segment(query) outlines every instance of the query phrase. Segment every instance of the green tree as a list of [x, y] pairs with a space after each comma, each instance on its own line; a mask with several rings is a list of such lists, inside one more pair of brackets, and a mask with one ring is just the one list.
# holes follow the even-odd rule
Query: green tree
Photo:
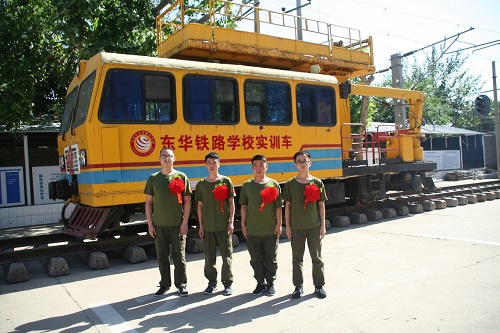
[[[29, 124], [35, 119], [44, 119], [49, 122], [58, 118], [63, 109], [66, 89], [80, 60], [89, 58], [101, 51], [152, 56], [156, 56], [155, 18], [152, 11], [160, 2], [165, 5], [169, 5], [171, 1], [147, 0], [0, 0], [0, 99], [0, 124], [7, 130], [14, 130], [23, 124]], [[209, 7], [209, 0], [185, 0], [185, 8], [195, 8], [203, 11]], [[215, 24], [234, 28], [234, 22], [223, 16]], [[222, 7], [220, 1], [215, 1], [216, 8]]]
[[12, 129], [42, 113], [53, 112], [54, 103], [64, 92], [64, 86], [67, 82], [61, 82], [64, 71], [60, 66], [54, 66], [64, 59], [64, 50], [58, 38], [52, 33], [54, 9], [50, 2], [21, 0], [16, 1], [6, 0], [0, 2], [0, 55], [0, 114], [2, 122], [8, 130]]
[[[419, 90], [424, 91], [426, 97], [424, 111], [424, 122], [428, 124], [447, 125], [470, 129], [476, 129], [479, 120], [474, 113], [474, 100], [484, 84], [479, 76], [471, 75], [468, 69], [463, 68], [467, 58], [458, 53], [453, 53], [446, 56], [441, 56], [446, 46], [442, 46], [439, 50], [434, 47], [424, 62], [419, 64], [415, 58], [410, 62], [403, 60], [403, 78], [406, 89]], [[371, 115], [372, 121], [394, 122], [394, 112], [392, 106], [392, 100], [388, 99], [383, 101], [378, 101], [377, 111]], [[392, 76], [386, 75], [381, 86], [392, 86]]]
[[29, 124], [35, 119], [45, 115], [59, 115], [62, 110], [67, 86], [80, 59], [86, 59], [101, 51], [149, 55], [155, 55], [155, 20], [151, 13], [155, 3], [150, 0], [53, 0], [49, 1], [27, 0], [0, 0], [0, 80], [0, 117], [6, 130], [14, 130], [22, 124]]

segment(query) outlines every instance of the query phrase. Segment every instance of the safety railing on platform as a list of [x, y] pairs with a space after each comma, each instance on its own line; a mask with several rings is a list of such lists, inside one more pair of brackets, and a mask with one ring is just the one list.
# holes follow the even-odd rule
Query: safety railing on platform
[[[383, 164], [384, 159], [391, 157], [399, 156], [399, 151], [401, 146], [400, 137], [400, 131], [398, 125], [379, 125], [376, 127], [376, 131], [373, 135], [372, 146], [373, 144], [373, 159], [378, 158], [378, 164]], [[389, 145], [389, 140], [396, 140], [396, 144]]]
[[[378, 165], [385, 164], [388, 159], [399, 156], [401, 144], [401, 134], [399, 128], [395, 125], [391, 126], [387, 125], [378, 125], [374, 133], [368, 133], [365, 125], [361, 123], [346, 123], [341, 126], [342, 154], [346, 165], [352, 166], [359, 165]], [[395, 142], [388, 143], [395, 140]]]
[[350, 163], [350, 165], [368, 165], [368, 138], [366, 129], [366, 125], [359, 123], [344, 123], [341, 127], [341, 139], [342, 155], [345, 161], [348, 160]]
[[186, 8], [184, 0], [173, 1], [170, 6], [156, 9], [156, 14], [157, 43], [158, 47], [175, 32], [180, 30], [186, 25], [191, 23], [206, 24], [212, 27], [223, 27], [243, 31], [280, 37], [295, 40], [302, 40], [320, 45], [328, 46], [329, 53], [326, 57], [332, 57], [335, 48], [358, 52], [362, 51], [370, 54], [370, 63], [373, 64], [373, 59], [371, 55], [371, 39], [362, 39], [359, 30], [316, 20], [296, 16], [291, 14], [264, 9], [253, 5], [226, 0], [218, 1], [211, 0], [209, 9]]

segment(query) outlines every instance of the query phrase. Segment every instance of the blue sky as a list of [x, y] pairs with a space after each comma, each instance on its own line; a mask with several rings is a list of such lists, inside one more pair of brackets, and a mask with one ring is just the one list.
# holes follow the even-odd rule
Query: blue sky
[[[465, 32], [452, 44], [452, 40], [448, 40], [449, 51], [453, 51], [498, 40], [497, 44], [481, 50], [467, 50], [462, 53], [469, 56], [465, 65], [474, 75], [481, 75], [484, 82], [483, 91], [492, 90], [492, 61], [496, 61], [496, 73], [500, 77], [500, 1], [496, 0], [417, 0], [312, 0], [311, 4], [302, 8], [302, 16], [338, 25], [360, 30], [362, 38], [373, 37], [375, 61], [378, 70], [389, 67], [391, 54], [404, 53], [422, 48], [458, 33]], [[287, 11], [296, 7], [297, 0], [261, 0], [260, 6], [267, 9], [280, 11], [283, 6]], [[418, 60], [423, 59], [430, 51], [430, 47], [415, 54]], [[475, 29], [465, 33], [471, 26]], [[491, 91], [485, 95], [493, 96]], [[304, 5], [308, 0], [301, 0]], [[497, 87], [500, 81], [497, 77]]]

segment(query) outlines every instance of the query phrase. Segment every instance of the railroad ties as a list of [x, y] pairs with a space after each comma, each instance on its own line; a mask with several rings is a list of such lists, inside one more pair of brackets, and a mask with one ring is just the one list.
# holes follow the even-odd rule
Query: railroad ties
[[[59, 234], [54, 235], [32, 236], [21, 238], [0, 239], [0, 264], [4, 264], [5, 278], [8, 283], [17, 283], [29, 281], [29, 273], [25, 262], [36, 260], [40, 261], [50, 277], [62, 276], [70, 274], [70, 268], [65, 258], [69, 255], [76, 255], [82, 260], [93, 270], [99, 270], [111, 267], [108, 257], [110, 253], [118, 256], [133, 264], [146, 262], [149, 254], [157, 257], [153, 239], [145, 234], [140, 235], [105, 239], [100, 239], [93, 241], [79, 241], [72, 238], [68, 240], [69, 235]], [[203, 240], [199, 238], [197, 229], [190, 229], [187, 240], [186, 251], [192, 253], [203, 253]], [[240, 238], [233, 233], [233, 247], [239, 246]]]
[[[23, 261], [40, 260], [45, 268], [49, 276], [54, 277], [70, 274], [70, 269], [64, 256], [77, 254], [93, 270], [107, 269], [110, 265], [107, 252], [111, 252], [120, 256], [132, 264], [146, 262], [149, 254], [156, 256], [153, 239], [147, 235], [138, 233], [133, 236], [97, 240], [88, 242], [69, 240], [67, 235], [60, 234], [44, 235], [43, 240], [34, 236], [18, 235], [9, 239], [0, 239], [0, 264], [4, 265], [7, 283], [17, 283], [29, 280], [29, 273]], [[442, 209], [484, 202], [500, 198], [500, 181], [439, 188], [435, 192], [431, 193], [397, 196], [390, 197], [371, 204], [332, 209], [327, 208], [326, 230], [330, 230], [331, 227], [342, 228], [390, 219]], [[196, 227], [189, 230], [186, 245], [186, 251], [190, 253], [203, 253], [203, 240], [199, 237]], [[236, 222], [233, 237], [233, 247], [238, 247], [241, 241], [245, 241], [238, 222]], [[286, 231], [283, 227], [280, 239], [286, 239]]]
[[402, 217], [412, 214], [418, 214], [435, 210], [472, 204], [491, 200], [500, 199], [500, 181], [486, 183], [461, 185], [444, 188], [438, 188], [433, 193], [409, 195], [398, 196], [387, 198], [371, 204], [361, 205], [354, 207], [335, 209], [327, 209], [327, 216], [331, 221], [331, 226], [336, 227], [347, 227], [353, 224], [364, 224], [398, 217]]

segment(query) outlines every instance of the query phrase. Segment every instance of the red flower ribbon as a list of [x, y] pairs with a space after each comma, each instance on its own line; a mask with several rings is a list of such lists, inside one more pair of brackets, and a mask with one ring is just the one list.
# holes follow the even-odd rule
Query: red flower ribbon
[[305, 196], [304, 206], [304, 210], [306, 210], [306, 206], [308, 202], [314, 203], [315, 202], [321, 198], [321, 194], [320, 196], [321, 191], [317, 186], [317, 185], [312, 182], [310, 184], [305, 186], [304, 194]]
[[221, 213], [224, 213], [224, 202], [229, 196], [229, 188], [223, 183], [219, 183], [221, 184], [217, 184], [212, 192], [215, 200], [216, 200], [220, 201], [220, 205]]
[[278, 190], [275, 188], [277, 187], [269, 186], [267, 187], [266, 187], [260, 192], [262, 197], [262, 201], [259, 207], [259, 211], [263, 213], [265, 205], [269, 203], [273, 203], [276, 199], [278, 195]]
[[169, 188], [172, 194], [176, 194], [177, 195], [178, 203], [181, 204], [183, 203], [181, 194], [185, 191], [185, 184], [183, 180], [177, 177], [175, 178], [173, 178], [169, 184]]

